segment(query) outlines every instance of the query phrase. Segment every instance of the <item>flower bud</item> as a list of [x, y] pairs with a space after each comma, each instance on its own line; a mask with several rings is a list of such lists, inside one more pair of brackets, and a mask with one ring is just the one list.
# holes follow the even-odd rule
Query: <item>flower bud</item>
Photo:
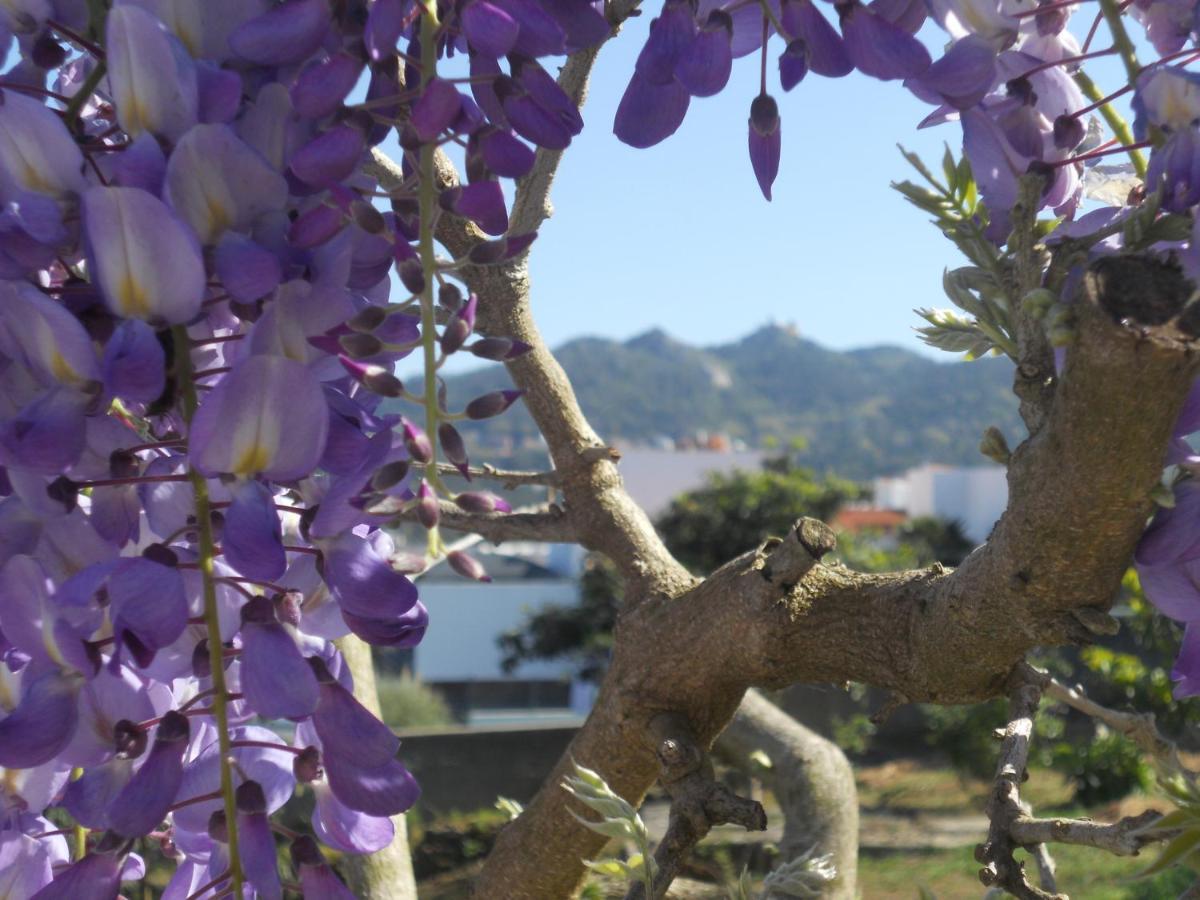
[[408, 259], [401, 262], [398, 266], [398, 274], [403, 285], [412, 295], [421, 295], [426, 289], [426, 277], [420, 261], [416, 259]]
[[461, 307], [463, 303], [463, 298], [462, 291], [453, 283], [448, 282], [441, 285], [438, 292], [438, 303], [445, 309], [450, 312], [457, 312]]
[[525, 391], [504, 390], [494, 392], [480, 396], [469, 402], [465, 409], [465, 414], [469, 419], [478, 420], [490, 418], [500, 414], [507, 410]]
[[385, 491], [400, 483], [408, 474], [410, 467], [409, 460], [398, 460], [386, 464], [378, 469], [373, 475], [370, 482], [371, 489], [377, 491]]
[[1080, 144], [1086, 135], [1086, 128], [1078, 117], [1064, 114], [1057, 117], [1053, 124], [1053, 138], [1055, 147], [1062, 150], [1071, 150]]
[[[380, 366], [359, 363], [344, 356], [339, 356], [339, 360], [348, 373], [369, 390], [374, 393], [384, 397], [395, 398], [402, 396], [404, 391], [402, 381], [387, 370]], [[363, 336], [378, 340], [372, 336]]]
[[348, 327], [357, 332], [372, 332], [381, 325], [388, 316], [388, 312], [385, 308], [375, 305], [369, 305], [358, 312], [346, 323]]
[[124, 759], [138, 759], [145, 751], [148, 744], [148, 735], [146, 729], [129, 720], [121, 719], [114, 726], [114, 749], [118, 757]]
[[201, 679], [210, 677], [212, 673], [210, 652], [209, 651], [207, 638], [203, 638], [194, 646], [192, 657], [192, 669], [194, 677]]
[[447, 561], [453, 570], [464, 577], [483, 582], [491, 582], [491, 578], [481, 564], [474, 558], [467, 554], [460, 551], [451, 551], [447, 556]]
[[456, 467], [466, 480], [470, 481], [471, 477], [469, 473], [469, 458], [462, 437], [454, 426], [449, 423], [441, 423], [438, 428], [438, 439], [448, 461]]
[[1026, 293], [1022, 299], [1022, 310], [1035, 319], [1043, 319], [1059, 298], [1050, 290], [1043, 287], [1033, 289]]
[[482, 338], [466, 348], [470, 352], [479, 358], [497, 361], [505, 361], [514, 359], [530, 351], [532, 347], [526, 343], [505, 338]]
[[413, 462], [417, 464], [425, 464], [431, 461], [433, 456], [432, 445], [424, 431], [407, 419], [402, 417], [401, 421], [404, 444]]
[[373, 335], [361, 333], [352, 333], [340, 336], [337, 342], [351, 358], [360, 359], [377, 355], [383, 351], [383, 343]]
[[449, 354], [458, 350], [470, 335], [474, 328], [478, 297], [472, 292], [466, 304], [455, 313], [450, 322], [446, 325], [441, 338], [441, 347], [444, 353]]
[[432, 529], [438, 526], [440, 518], [440, 512], [436, 495], [426, 482], [422, 481], [418, 491], [418, 498], [416, 506], [416, 515], [419, 522], [425, 529]]
[[293, 762], [293, 775], [299, 783], [310, 783], [316, 781], [322, 777], [321, 755], [318, 748], [314, 746], [308, 746], [296, 756]]
[[498, 512], [507, 513], [512, 511], [511, 505], [503, 499], [493, 494], [486, 492], [465, 492], [455, 496], [455, 503], [466, 512], [475, 513], [487, 513]]

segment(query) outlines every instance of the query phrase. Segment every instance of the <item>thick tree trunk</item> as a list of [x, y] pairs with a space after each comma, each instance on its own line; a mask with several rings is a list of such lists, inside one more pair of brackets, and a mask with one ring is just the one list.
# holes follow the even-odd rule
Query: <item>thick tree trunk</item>
[[756, 750], [762, 750], [771, 761], [771, 769], [764, 775], [785, 816], [780, 862], [787, 862], [815, 848], [815, 855], [831, 854], [839, 877], [820, 895], [827, 900], [854, 900], [856, 894], [859, 815], [854, 775], [848, 759], [837, 745], [804, 726], [753, 689], [747, 692], [732, 721], [717, 741], [716, 752], [743, 760]]
[[[418, 900], [408, 842], [405, 816], [401, 814], [392, 818], [395, 829], [394, 839], [388, 847], [376, 853], [349, 857], [343, 866], [349, 886], [355, 897], [371, 900]], [[376, 716], [381, 714], [370, 647], [358, 638], [351, 635], [336, 642], [354, 678], [354, 697]]]

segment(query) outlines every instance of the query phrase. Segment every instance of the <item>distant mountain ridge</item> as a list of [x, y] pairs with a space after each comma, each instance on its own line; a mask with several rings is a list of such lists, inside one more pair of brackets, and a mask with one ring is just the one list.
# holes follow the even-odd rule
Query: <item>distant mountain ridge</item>
[[[1011, 386], [1012, 366], [1007, 360], [989, 358], [972, 362], [936, 361], [898, 347], [884, 346], [841, 352], [822, 347], [783, 327], [770, 325], [730, 344], [697, 349], [657, 329], [623, 342], [589, 336], [566, 342], [554, 352], [573, 383], [584, 411], [605, 441], [643, 443], [694, 436], [698, 431], [723, 432], [757, 447], [774, 438], [784, 447], [792, 437], [803, 437], [808, 445], [801, 458], [810, 467], [858, 479], [897, 472], [922, 463], [985, 464], [978, 447], [984, 428], [994, 424], [1015, 441], [1021, 427]], [[537, 431], [520, 403], [507, 413], [471, 435], [490, 444], [509, 438], [519, 447], [537, 441]], [[452, 402], [460, 404], [473, 396], [510, 385], [505, 371], [498, 365], [446, 379]]]

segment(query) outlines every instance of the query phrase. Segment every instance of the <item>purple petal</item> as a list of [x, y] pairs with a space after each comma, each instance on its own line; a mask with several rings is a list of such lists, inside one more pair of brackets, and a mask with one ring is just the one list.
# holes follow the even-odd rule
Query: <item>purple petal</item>
[[395, 815], [408, 810], [420, 796], [420, 789], [415, 779], [399, 761], [392, 759], [379, 766], [369, 768], [357, 766], [344, 757], [330, 753], [325, 758], [326, 775], [331, 789], [341, 802], [350, 808], [378, 817]]
[[292, 846], [293, 861], [299, 873], [303, 896], [325, 900], [354, 900], [354, 896], [325, 863], [314, 841], [307, 836], [302, 836]]
[[136, 188], [94, 187], [83, 194], [82, 215], [89, 252], [90, 268], [111, 310], [121, 317], [162, 320], [174, 325], [186, 323], [199, 311], [206, 283], [203, 263], [195, 237], [160, 200], [145, 191]]
[[87, 768], [81, 777], [69, 783], [63, 796], [62, 805], [78, 823], [92, 830], [103, 830], [109, 828], [109, 811], [115, 801], [133, 777], [133, 760], [119, 757], [114, 757], [103, 764]]
[[260, 474], [269, 480], [290, 481], [309, 475], [321, 457], [328, 429], [328, 410], [320, 385], [305, 366], [288, 358], [259, 354], [241, 361], [207, 396], [194, 417], [189, 441], [193, 465], [206, 474], [231, 473], [246, 476]]
[[327, 786], [318, 782], [313, 785], [316, 800], [312, 817], [313, 832], [320, 842], [339, 852], [357, 854], [377, 852], [390, 844], [394, 836], [394, 826], [389, 818], [366, 815], [343, 805]]
[[922, 74], [931, 64], [930, 55], [923, 45], [906, 31], [856, 1], [843, 9], [841, 22], [845, 49], [854, 66], [865, 74], [884, 80], [911, 78]]
[[719, 93], [727, 85], [732, 65], [731, 25], [728, 15], [717, 10], [710, 17], [709, 21], [679, 55], [674, 70], [675, 76], [693, 97], [706, 97]]
[[106, 345], [102, 362], [103, 378], [106, 389], [115, 396], [134, 402], [150, 403], [162, 395], [165, 385], [165, 352], [154, 330], [144, 322], [134, 319], [122, 321]]
[[179, 570], [142, 557], [121, 559], [107, 583], [113, 633], [130, 650], [141, 667], [148, 665], [156, 651], [173, 643], [187, 627], [188, 609], [187, 597]]
[[483, 0], [476, 0], [466, 6], [462, 13], [462, 25], [468, 44], [475, 50], [495, 60], [507, 56], [513, 48], [517, 40], [520, 29], [518, 22], [501, 7]]
[[[272, 813], [282, 807], [292, 795], [295, 788], [293, 762], [296, 757], [274, 732], [260, 726], [245, 726], [231, 730], [232, 740], [257, 741], [279, 745], [280, 750], [263, 747], [234, 747], [231, 753], [239, 771], [260, 784], [266, 793], [268, 811]], [[219, 747], [215, 738], [185, 767], [184, 778], [178, 795], [181, 800], [210, 793], [220, 789]], [[200, 833], [205, 831], [210, 815], [222, 806], [222, 800], [216, 799], [185, 805], [172, 813], [176, 827]]]
[[522, 142], [506, 131], [497, 129], [488, 132], [479, 141], [480, 152], [488, 169], [497, 176], [505, 178], [519, 178], [527, 174], [532, 167], [536, 158], [535, 153]]
[[343, 123], [332, 128], [300, 147], [290, 158], [289, 168], [294, 175], [313, 187], [326, 187], [340, 182], [352, 174], [361, 158], [366, 146], [363, 134], [359, 129]]
[[400, 36], [403, 30], [407, 3], [403, 0], [374, 0], [370, 7], [364, 32], [364, 39], [371, 59], [377, 62], [395, 51]]
[[1135, 563], [1152, 566], [1200, 557], [1200, 487], [1192, 482], [1185, 482], [1178, 487], [1175, 493], [1175, 505], [1170, 508], [1160, 508], [1139, 542], [1135, 555]]
[[353, 633], [367, 643], [376, 646], [399, 648], [410, 648], [419, 644], [427, 630], [428, 614], [423, 604], [417, 602], [403, 614], [389, 618], [370, 618], [358, 616], [343, 610], [342, 615], [343, 620]]
[[174, 140], [197, 121], [198, 95], [195, 65], [179, 41], [167, 32], [158, 19], [140, 7], [125, 3], [111, 9], [106, 21], [107, 82], [111, 87], [117, 117], [124, 131], [135, 137], [147, 132], [169, 140]]
[[562, 54], [566, 48], [566, 36], [561, 26], [536, 0], [505, 0], [505, 10], [520, 24], [520, 32], [514, 49], [520, 55], [531, 58]]
[[316, 709], [318, 701], [318, 685], [313, 674], [292, 637], [276, 619], [272, 600], [260, 596], [243, 607], [241, 686], [247, 702], [253, 710], [266, 719], [299, 718], [309, 715]]
[[60, 117], [34, 98], [9, 90], [0, 95], [0, 176], [0, 186], [6, 194], [18, 190], [36, 191], [58, 197], [82, 191], [86, 185], [82, 153]]
[[29, 900], [115, 900], [119, 894], [122, 867], [119, 859], [109, 854], [92, 852], [56, 876], [51, 883], [32, 896]]
[[255, 150], [239, 138], [230, 127], [219, 124], [199, 124], [181, 138], [167, 165], [165, 195], [172, 208], [196, 233], [204, 244], [211, 245], [228, 229], [247, 231], [265, 214], [282, 211], [287, 202], [288, 188], [285, 179]]
[[931, 103], [946, 103], [960, 110], [975, 106], [990, 92], [997, 77], [996, 54], [991, 44], [982, 37], [971, 35], [956, 42], [944, 56], [935, 62], [922, 74], [905, 84], [919, 96]]
[[[320, 119], [335, 112], [356, 84], [362, 72], [362, 62], [351, 55], [343, 52], [337, 54], [322, 62], [309, 64], [301, 73], [291, 90], [292, 105], [297, 115], [311, 119]], [[373, 10], [381, 4], [376, 3]]]
[[1137, 564], [1137, 569], [1141, 585], [1147, 597], [1164, 615], [1181, 622], [1200, 621], [1200, 561], [1194, 559], [1169, 562], [1158, 565]]
[[587, 0], [543, 0], [543, 4], [566, 33], [566, 52], [572, 53], [593, 47], [604, 41], [611, 33], [611, 26], [605, 16], [595, 5]]
[[260, 482], [249, 481], [233, 488], [231, 505], [225, 510], [221, 541], [222, 550], [227, 563], [244, 577], [271, 583], [285, 572], [287, 563], [283, 547], [281, 526], [271, 491]]
[[808, 71], [808, 55], [806, 46], [803, 41], [798, 39], [789, 44], [779, 58], [780, 82], [783, 90], [789, 91], [802, 81]]
[[113, 165], [112, 184], [123, 187], [139, 188], [157, 196], [161, 191], [166, 169], [166, 158], [158, 141], [148, 133], [138, 137], [120, 153], [114, 154], [117, 158]]
[[327, 550], [325, 560], [325, 578], [343, 610], [364, 618], [382, 619], [398, 617], [409, 611], [417, 601], [417, 589], [408, 578], [393, 569], [367, 540], [352, 534], [345, 534], [337, 539]]
[[33, 680], [23, 692], [20, 701], [12, 712], [0, 722], [0, 767], [12, 769], [25, 769], [34, 767], [51, 760], [65, 748], [73, 736], [78, 720], [76, 700], [81, 681], [77, 676], [68, 676], [55, 670], [44, 673]]
[[229, 69], [219, 68], [206, 61], [199, 61], [196, 66], [198, 98], [198, 120], [203, 123], [231, 123], [240, 111], [243, 88], [241, 76], [236, 72]]
[[86, 420], [83, 412], [91, 399], [61, 387], [47, 392], [22, 409], [14, 419], [0, 423], [0, 463], [15, 468], [22, 468], [45, 475], [60, 474], [77, 462], [83, 452], [86, 436]]
[[1171, 672], [1171, 677], [1176, 683], [1173, 693], [1176, 699], [1200, 695], [1200, 623], [1192, 621], [1187, 624], [1178, 657]]
[[188, 718], [174, 711], [168, 711], [158, 726], [155, 742], [146, 760], [112, 802], [108, 812], [109, 828], [116, 833], [129, 838], [144, 836], [157, 827], [166, 816], [169, 806], [174, 802], [182, 782], [183, 772], [182, 760], [188, 745], [190, 730]]
[[634, 70], [646, 80], [657, 85], [666, 85], [674, 80], [676, 67], [687, 48], [692, 44], [696, 31], [695, 22], [689, 5], [681, 0], [669, 0], [663, 7], [662, 13], [651, 22], [648, 38], [639, 55]]
[[236, 232], [226, 231], [215, 249], [214, 262], [217, 274], [226, 290], [233, 299], [245, 303], [252, 302], [270, 294], [282, 281], [282, 268], [278, 257], [250, 239]]
[[425, 86], [421, 95], [414, 104], [410, 120], [419, 140], [423, 142], [433, 141], [440, 133], [451, 125], [459, 114], [462, 104], [462, 99], [453, 83], [439, 78], [434, 78]]
[[263, 900], [282, 900], [282, 888], [278, 872], [276, 847], [271, 828], [266, 812], [266, 801], [262, 787], [254, 781], [246, 781], [237, 788], [238, 830], [238, 845], [247, 882], [254, 888], [257, 897]]
[[614, 132], [621, 141], [636, 148], [645, 148], [655, 145], [675, 133], [684, 120], [690, 101], [690, 96], [686, 88], [676, 81], [661, 85], [652, 83], [635, 72], [623, 95], [617, 110], [614, 123]]
[[313, 726], [320, 739], [326, 757], [336, 756], [356, 765], [370, 768], [382, 765], [395, 757], [401, 743], [389, 728], [364, 707], [349, 691], [333, 678], [319, 661], [310, 660], [317, 673], [317, 679], [320, 684], [320, 700], [312, 719]]
[[504, 234], [508, 228], [508, 217], [504, 195], [499, 183], [495, 181], [479, 181], [454, 190], [451, 208], [457, 214], [475, 222], [485, 233], [498, 236]]
[[229, 35], [229, 46], [234, 54], [245, 60], [264, 66], [280, 66], [303, 61], [320, 47], [330, 24], [330, 12], [327, 0], [285, 0], [287, 1], [242, 24]]

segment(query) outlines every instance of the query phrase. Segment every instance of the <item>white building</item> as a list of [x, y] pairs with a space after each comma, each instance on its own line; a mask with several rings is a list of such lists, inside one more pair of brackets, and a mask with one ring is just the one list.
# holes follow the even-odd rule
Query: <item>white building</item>
[[955, 467], [933, 464], [927, 464], [908, 471], [900, 476], [874, 479], [874, 505], [881, 508], [902, 510], [912, 518], [930, 516], [959, 522], [968, 538], [977, 543], [983, 543], [1004, 510], [1007, 500], [1006, 470], [1000, 466]]
[[716, 472], [727, 473], [737, 470], [759, 471], [767, 454], [759, 450], [731, 451], [662, 449], [645, 447], [631, 448], [620, 447], [621, 458], [617, 466], [627, 491], [652, 519], [665, 512], [674, 498], [682, 493], [704, 487], [708, 474]]

